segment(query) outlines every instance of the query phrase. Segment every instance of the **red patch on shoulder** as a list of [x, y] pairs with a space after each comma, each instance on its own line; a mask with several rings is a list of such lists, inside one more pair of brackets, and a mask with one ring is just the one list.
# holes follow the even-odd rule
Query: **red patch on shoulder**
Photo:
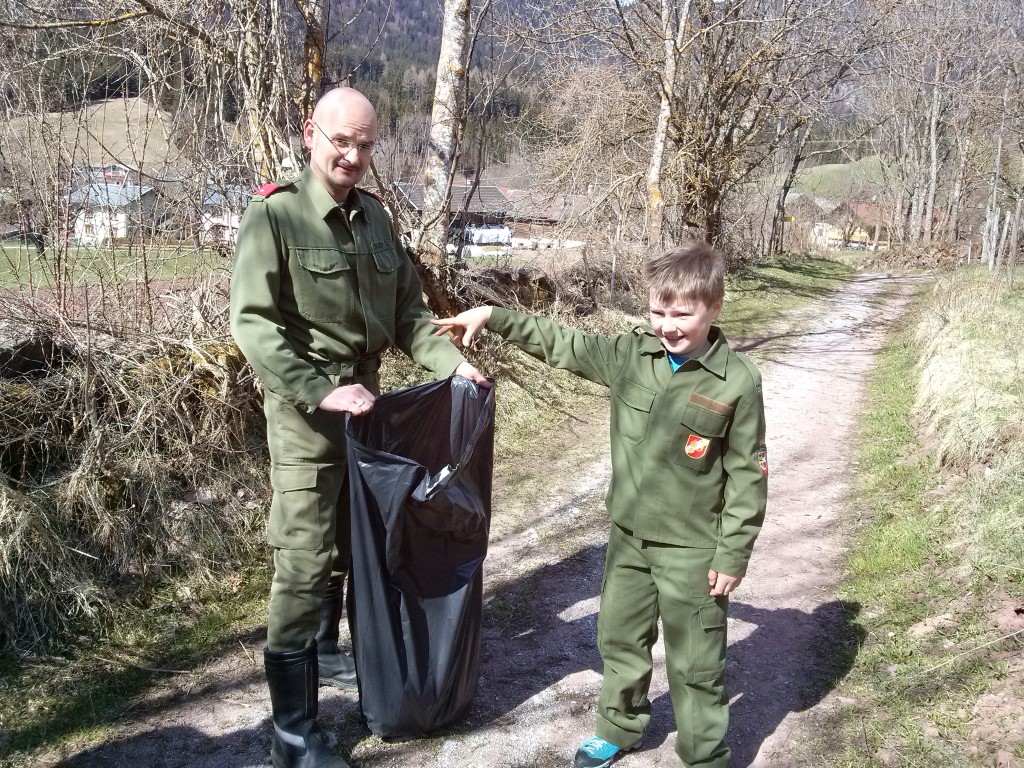
[[257, 195], [268, 197], [281, 188], [279, 186], [270, 182], [266, 182], [253, 192]]

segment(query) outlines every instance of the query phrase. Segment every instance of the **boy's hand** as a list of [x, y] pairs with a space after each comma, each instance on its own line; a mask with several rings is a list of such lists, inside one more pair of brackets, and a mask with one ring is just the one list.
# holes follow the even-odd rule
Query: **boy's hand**
[[729, 594], [736, 590], [742, 581], [742, 577], [734, 577], [709, 569], [708, 578], [711, 596], [721, 596]]
[[464, 347], [470, 347], [479, 331], [485, 326], [491, 315], [491, 306], [479, 306], [463, 312], [452, 318], [430, 319], [432, 324], [439, 326], [434, 335], [439, 336], [451, 332], [454, 343]]
[[469, 363], [464, 361], [458, 366], [454, 372], [455, 374], [471, 380], [479, 386], [489, 389], [493, 384], [477, 370], [474, 366]]

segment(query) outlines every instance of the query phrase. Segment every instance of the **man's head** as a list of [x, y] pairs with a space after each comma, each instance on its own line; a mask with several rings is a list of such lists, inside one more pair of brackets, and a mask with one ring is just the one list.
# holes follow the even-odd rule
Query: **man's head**
[[303, 128], [304, 143], [310, 152], [310, 169], [337, 202], [344, 202], [355, 185], [360, 181], [370, 165], [372, 148], [377, 138], [377, 123], [374, 109], [366, 97], [352, 88], [342, 87], [330, 91], [323, 95], [315, 107], [312, 118], [305, 121]]
[[666, 350], [672, 354], [688, 357], [698, 357], [709, 348], [708, 334], [712, 324], [717, 318], [723, 305], [725, 263], [723, 254], [701, 241], [691, 241], [648, 260], [645, 266], [645, 273], [650, 287], [650, 319], [652, 328]]

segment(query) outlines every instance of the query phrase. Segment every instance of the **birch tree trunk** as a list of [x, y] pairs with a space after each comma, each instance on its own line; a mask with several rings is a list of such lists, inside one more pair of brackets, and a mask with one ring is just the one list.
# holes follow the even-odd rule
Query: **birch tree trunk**
[[959, 236], [959, 221], [963, 205], [964, 188], [968, 170], [968, 159], [971, 148], [972, 140], [969, 136], [963, 140], [958, 139], [957, 143], [960, 153], [957, 175], [949, 203], [949, 209], [947, 235], [947, 239], [952, 242], [957, 240]]
[[466, 54], [469, 42], [471, 0], [445, 0], [441, 48], [438, 63], [424, 176], [424, 203], [420, 221], [419, 242], [415, 244], [424, 268], [424, 286], [430, 307], [438, 315], [449, 316], [457, 310], [454, 287], [451, 283], [445, 251], [450, 215], [451, 183], [455, 172], [460, 135], [465, 122]]
[[[994, 259], [994, 269], [998, 272], [1002, 264], [1003, 254], [1005, 250], [1011, 221], [1013, 213], [1007, 209], [1003, 225], [1001, 236], [999, 237]], [[995, 230], [998, 234], [998, 219], [997, 217]]]
[[661, 14], [664, 52], [664, 62], [661, 79], [661, 100], [655, 131], [652, 153], [646, 178], [648, 197], [648, 238], [650, 245], [661, 246], [665, 204], [661, 188], [661, 175], [665, 156], [668, 131], [672, 116], [672, 109], [678, 66], [691, 0], [686, 0], [677, 18], [673, 19], [673, 3], [669, 0], [662, 0]]
[[936, 62], [935, 79], [932, 90], [932, 100], [929, 118], [929, 147], [930, 157], [927, 193], [924, 207], [923, 238], [927, 243], [932, 241], [933, 218], [939, 170], [939, 156], [938, 142], [940, 99], [940, 88], [939, 84], [940, 74], [944, 66], [940, 56]]

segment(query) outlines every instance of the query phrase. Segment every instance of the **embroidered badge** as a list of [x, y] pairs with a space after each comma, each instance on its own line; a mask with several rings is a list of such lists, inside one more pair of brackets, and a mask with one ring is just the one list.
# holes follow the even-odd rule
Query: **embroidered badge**
[[761, 469], [763, 476], [768, 476], [768, 464], [766, 448], [760, 448], [757, 455], [759, 465]]
[[685, 448], [685, 454], [691, 458], [698, 459], [704, 457], [710, 444], [710, 439], [701, 437], [690, 433]]

